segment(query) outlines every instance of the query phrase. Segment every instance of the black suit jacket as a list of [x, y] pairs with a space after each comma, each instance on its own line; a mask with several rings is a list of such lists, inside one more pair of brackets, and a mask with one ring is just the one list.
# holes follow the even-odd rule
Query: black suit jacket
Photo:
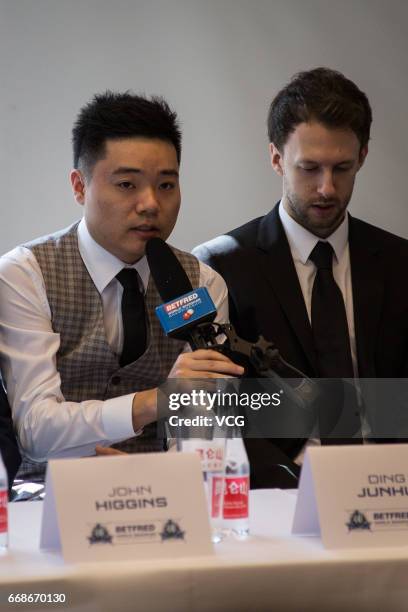
[[[317, 376], [316, 363], [310, 323], [287, 238], [279, 217], [277, 205], [271, 212], [194, 249], [194, 254], [221, 274], [227, 283], [230, 303], [230, 319], [240, 336], [254, 342], [260, 334], [275, 343], [283, 357], [291, 364], [311, 377]], [[349, 216], [349, 241], [357, 354], [359, 374], [361, 378], [382, 378], [403, 377], [407, 375], [408, 349], [408, 241]], [[285, 463], [285, 459], [295, 457], [303, 444], [303, 440], [282, 440], [278, 443], [265, 440], [247, 440], [246, 444], [252, 467], [251, 476], [254, 486], [290, 486], [290, 482], [276, 480], [276, 463]], [[296, 471], [296, 466], [289, 461], [288, 465]]]
[[9, 489], [12, 484], [21, 462], [21, 459], [14, 433], [12, 424], [11, 413], [7, 398], [0, 377], [0, 447], [1, 453], [8, 475]]

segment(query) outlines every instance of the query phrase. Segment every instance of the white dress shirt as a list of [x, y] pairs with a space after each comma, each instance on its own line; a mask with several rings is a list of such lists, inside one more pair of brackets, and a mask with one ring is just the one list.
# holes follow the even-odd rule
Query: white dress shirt
[[[61, 379], [56, 367], [56, 355], [60, 345], [60, 336], [52, 330], [51, 314], [42, 273], [35, 257], [29, 249], [19, 246], [0, 258], [0, 365], [6, 385], [14, 422], [23, 452], [30, 460], [41, 461], [57, 457], [73, 457], [93, 455], [96, 444], [109, 445], [135, 435], [132, 425], [132, 405], [134, 393], [103, 401], [91, 399], [81, 402], [66, 401], [61, 391]], [[126, 265], [94, 241], [83, 218], [78, 227], [78, 240], [80, 255], [102, 299], [106, 337], [113, 350], [120, 355], [123, 343], [123, 329], [121, 313], [121, 300], [123, 288], [115, 276]], [[200, 285], [207, 288], [218, 310], [217, 321], [224, 322], [228, 320], [228, 303], [226, 286], [220, 275], [200, 261]], [[138, 272], [146, 291], [150, 273], [145, 256], [133, 266]]]

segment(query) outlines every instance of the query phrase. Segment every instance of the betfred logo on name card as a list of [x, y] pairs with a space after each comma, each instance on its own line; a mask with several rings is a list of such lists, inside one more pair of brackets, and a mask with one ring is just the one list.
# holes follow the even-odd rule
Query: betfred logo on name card
[[156, 314], [166, 335], [171, 336], [181, 330], [186, 330], [193, 325], [214, 320], [216, 313], [216, 308], [206, 288], [201, 287], [181, 296], [175, 300], [166, 303], [156, 307]]

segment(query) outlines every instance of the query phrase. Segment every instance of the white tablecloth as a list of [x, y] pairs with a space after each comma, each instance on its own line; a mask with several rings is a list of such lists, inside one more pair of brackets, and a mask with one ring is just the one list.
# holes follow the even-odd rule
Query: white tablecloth
[[[167, 611], [208, 611], [254, 612], [261, 610], [278, 612], [286, 610], [295, 612], [344, 610], [385, 611], [408, 610], [408, 551], [405, 547], [346, 551], [326, 551], [317, 537], [293, 537], [290, 532], [296, 498], [295, 492], [265, 490], [251, 492], [251, 536], [245, 541], [229, 539], [215, 546], [215, 554], [210, 557], [112, 563], [65, 564], [60, 553], [44, 552], [38, 549], [42, 502], [10, 503], [10, 546], [8, 551], [0, 551], [0, 610], [71, 610], [76, 612]], [[64, 605], [6, 604], [9, 593], [65, 593], [67, 601]]]

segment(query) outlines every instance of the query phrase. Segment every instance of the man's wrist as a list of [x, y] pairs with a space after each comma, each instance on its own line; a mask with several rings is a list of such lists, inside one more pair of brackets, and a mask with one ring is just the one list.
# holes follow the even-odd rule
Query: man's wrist
[[157, 389], [156, 388], [135, 393], [132, 404], [132, 423], [134, 431], [136, 432], [148, 424], [157, 420]]

